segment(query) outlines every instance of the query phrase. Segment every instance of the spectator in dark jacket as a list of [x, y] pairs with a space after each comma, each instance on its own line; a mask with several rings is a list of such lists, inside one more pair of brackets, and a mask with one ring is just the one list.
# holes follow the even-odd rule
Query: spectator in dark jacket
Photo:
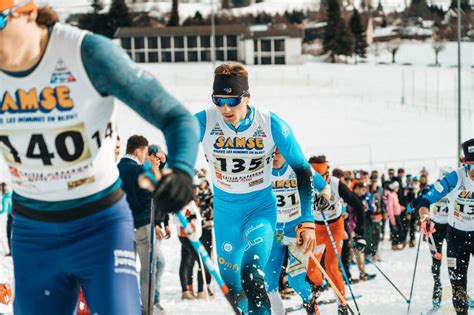
[[[126, 155], [120, 161], [118, 166], [122, 183], [122, 188], [125, 192], [127, 196], [126, 198], [132, 211], [135, 230], [135, 238], [136, 248], [140, 261], [141, 266], [140, 277], [140, 288], [142, 303], [142, 313], [147, 315], [148, 295], [149, 263], [150, 229], [151, 193], [147, 190], [142, 189], [138, 185], [138, 177], [143, 171], [143, 163], [148, 159], [148, 142], [146, 138], [142, 136], [134, 135], [128, 139], [126, 149]], [[154, 292], [154, 280], [153, 282], [151, 292]], [[155, 245], [154, 253], [158, 253]], [[152, 165], [156, 164], [151, 159]], [[155, 280], [155, 274], [151, 279]]]

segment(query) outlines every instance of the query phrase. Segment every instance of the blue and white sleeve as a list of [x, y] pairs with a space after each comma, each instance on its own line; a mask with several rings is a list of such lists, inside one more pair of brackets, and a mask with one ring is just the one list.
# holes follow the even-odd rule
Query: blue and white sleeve
[[195, 114], [195, 118], [197, 119], [200, 131], [199, 134], [199, 138], [201, 142], [202, 142], [206, 128], [206, 111], [204, 110]]
[[[274, 141], [279, 150], [296, 174], [301, 203], [302, 217], [302, 222], [313, 222], [313, 177], [311, 169], [312, 169], [305, 157], [301, 148], [288, 124], [274, 113], [271, 113], [271, 129]], [[321, 190], [327, 185], [322, 178], [322, 184], [318, 179], [316, 189]]]
[[414, 201], [414, 206], [418, 209], [421, 207], [428, 207], [432, 204], [437, 202], [452, 191], [456, 187], [458, 180], [458, 172], [459, 171], [455, 170], [436, 182], [429, 190], [419, 197]]
[[161, 130], [165, 136], [168, 152], [170, 168], [177, 168], [187, 172], [191, 177], [194, 173], [194, 165], [198, 148], [198, 134], [196, 121], [189, 111], [160, 84], [153, 75], [146, 72], [130, 60], [129, 56], [119, 47], [106, 38], [99, 35], [87, 34], [83, 40], [81, 48], [82, 61], [90, 80], [97, 91], [103, 96], [113, 96], [125, 103], [147, 121]]

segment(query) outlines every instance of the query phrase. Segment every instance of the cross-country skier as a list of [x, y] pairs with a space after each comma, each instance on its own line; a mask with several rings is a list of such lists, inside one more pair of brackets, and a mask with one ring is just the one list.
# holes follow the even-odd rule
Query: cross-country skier
[[49, 8], [37, 8], [34, 1], [0, 0], [0, 149], [9, 167], [12, 182], [14, 219], [12, 245], [15, 282], [14, 314], [73, 314], [78, 299], [80, 282], [92, 313], [103, 314], [140, 314], [140, 303], [137, 277], [131, 212], [120, 186], [119, 176], [114, 157], [117, 130], [114, 98], [118, 98], [144, 118], [164, 132], [169, 148], [169, 173], [161, 178], [161, 183], [154, 195], [159, 208], [175, 212], [192, 199], [192, 174], [198, 142], [196, 124], [192, 115], [151, 76], [132, 63], [124, 51], [108, 39], [59, 23], [56, 13]]
[[[344, 219], [342, 215], [342, 202], [344, 201], [355, 210], [357, 217], [357, 224], [355, 228], [352, 246], [358, 251], [364, 251], [366, 243], [363, 237], [364, 233], [364, 209], [362, 204], [358, 197], [343, 183], [337, 178], [329, 175], [329, 164], [324, 155], [320, 156], [314, 156], [309, 159], [309, 162], [316, 172], [322, 176], [330, 186], [331, 197], [326, 207], [320, 207], [314, 211], [314, 215], [316, 226], [316, 243], [315, 256], [320, 261], [325, 251], [325, 268], [329, 276], [334, 283], [341, 294], [345, 295], [345, 284], [340, 269], [339, 262], [327, 230], [325, 226], [323, 216], [321, 212], [324, 211], [325, 216], [335, 241], [339, 257], [341, 257], [342, 248], [341, 247], [344, 236]], [[321, 286], [324, 277], [311, 259], [308, 268], [308, 276], [315, 285]], [[338, 314], [348, 314], [347, 305], [340, 304], [338, 307]]]
[[[311, 211], [313, 198], [311, 170], [293, 133], [287, 123], [273, 113], [249, 105], [250, 99], [247, 70], [242, 64], [230, 63], [218, 66], [215, 70], [212, 99], [215, 106], [195, 114], [200, 124], [200, 137], [209, 165], [214, 191], [216, 247], [221, 273], [237, 300], [240, 308], [253, 314], [270, 314], [270, 302], [265, 287], [263, 271], [269, 258], [273, 242], [277, 215], [275, 198], [271, 184], [273, 154], [276, 145], [294, 171], [297, 177], [302, 211]], [[302, 248], [310, 251], [314, 243], [314, 223], [308, 222], [297, 229], [302, 238]]]
[[[272, 306], [272, 313], [276, 315], [284, 314], [283, 302], [278, 291], [278, 287], [280, 274], [286, 253], [290, 244], [295, 244], [297, 236], [296, 229], [299, 224], [306, 224], [303, 222], [312, 222], [313, 218], [313, 213], [310, 208], [302, 211], [299, 198], [298, 185], [295, 172], [291, 168], [285, 160], [278, 149], [276, 147], [273, 163], [273, 174], [272, 185], [277, 201], [277, 208], [278, 210], [276, 231], [270, 258], [265, 269], [265, 277]], [[303, 301], [303, 305], [306, 310], [307, 314], [318, 314], [318, 307], [312, 293], [311, 285], [306, 279], [306, 270], [307, 266], [289, 253], [289, 262], [287, 267], [288, 279], [290, 285], [299, 294]], [[329, 187], [320, 176], [314, 179], [321, 182], [316, 184], [318, 187], [326, 185], [325, 192], [329, 193]]]
[[470, 301], [467, 292], [467, 273], [469, 266], [470, 256], [474, 254], [474, 143], [474, 139], [470, 139], [462, 144], [464, 155], [462, 167], [450, 173], [435, 183], [432, 188], [414, 201], [415, 208], [419, 209], [419, 213], [421, 218], [421, 225], [423, 233], [428, 236], [432, 234], [437, 228], [436, 222], [430, 214], [430, 206], [444, 198], [448, 198], [452, 204], [448, 208], [447, 225], [447, 262], [453, 294], [452, 302], [458, 315], [467, 315]]

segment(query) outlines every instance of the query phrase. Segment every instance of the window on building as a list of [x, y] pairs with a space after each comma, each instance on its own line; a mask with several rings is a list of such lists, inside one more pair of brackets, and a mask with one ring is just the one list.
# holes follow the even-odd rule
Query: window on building
[[264, 65], [272, 64], [272, 57], [270, 56], [262, 56], [261, 59], [261, 64]]
[[216, 50], [216, 60], [221, 61], [226, 61], [225, 55], [225, 51], [223, 50]]
[[238, 61], [238, 53], [236, 49], [229, 49], [231, 50], [227, 50], [227, 61]]
[[145, 53], [143, 52], [136, 52], [135, 55], [134, 61], [140, 63], [142, 63], [146, 61], [145, 58]]
[[217, 35], [215, 38], [215, 47], [224, 47], [224, 36], [222, 35]]
[[206, 51], [201, 51], [201, 61], [211, 61], [211, 54], [209, 50], [204, 50]]
[[285, 60], [285, 56], [284, 55], [282, 56], [275, 56], [275, 64], [286, 64]]
[[184, 48], [184, 37], [182, 36], [175, 36], [174, 39], [174, 46], [175, 50], [177, 48]]
[[254, 52], [257, 53], [259, 52], [259, 42], [258, 40], [254, 40]]
[[236, 49], [237, 45], [237, 35], [227, 35], [227, 48], [235, 47]]
[[167, 49], [171, 48], [171, 38], [168, 36], [163, 36], [165, 37], [161, 37], [161, 48], [163, 49]]
[[263, 39], [261, 40], [260, 41], [260, 51], [265, 52], [270, 52], [272, 51], [271, 42], [273, 42], [269, 39]]
[[201, 43], [201, 47], [209, 48], [211, 47], [210, 36], [209, 36], [203, 35], [205, 36], [200, 36]]
[[158, 38], [156, 37], [148, 37], [147, 39], [148, 49], [158, 49]]
[[197, 62], [198, 60], [198, 52], [196, 51], [188, 51], [188, 62]]
[[283, 39], [275, 39], [274, 42], [274, 51], [277, 52], [284, 52], [285, 50], [285, 40]]
[[172, 62], [172, 56], [171, 51], [162, 51], [161, 56], [161, 62]]
[[197, 36], [187, 36], [187, 46], [188, 50], [190, 48], [197, 48]]
[[148, 55], [148, 62], [153, 63], [159, 62], [158, 53], [159, 52], [149, 52]]
[[123, 49], [128, 50], [132, 48], [131, 45], [131, 38], [121, 38], [121, 45]]
[[185, 60], [185, 55], [184, 51], [175, 51], [174, 58], [174, 62], [184, 62]]
[[145, 41], [144, 37], [135, 37], [134, 40], [134, 48], [137, 49], [144, 49], [145, 47]]

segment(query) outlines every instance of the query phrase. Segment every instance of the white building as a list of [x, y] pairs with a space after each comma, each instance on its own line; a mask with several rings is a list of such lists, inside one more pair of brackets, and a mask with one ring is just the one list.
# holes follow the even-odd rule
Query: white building
[[[303, 33], [300, 29], [289, 26], [279, 27], [249, 27], [242, 25], [217, 25], [215, 39], [215, 57], [217, 61], [237, 61], [247, 64], [296, 64], [301, 63]], [[115, 33], [122, 46], [135, 62], [212, 62], [212, 47], [211, 26], [191, 26], [148, 28], [121, 28]]]

